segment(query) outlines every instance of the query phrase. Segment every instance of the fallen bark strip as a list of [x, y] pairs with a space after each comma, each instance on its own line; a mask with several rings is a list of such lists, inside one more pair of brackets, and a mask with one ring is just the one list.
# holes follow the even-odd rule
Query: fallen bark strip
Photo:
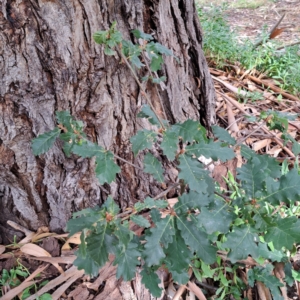
[[257, 78], [251, 75], [247, 75], [247, 77], [256, 83], [267, 87], [274, 91], [275, 92], [280, 94], [286, 98], [296, 101], [300, 101], [300, 99], [297, 97], [288, 93], [280, 88], [264, 80], [260, 79]]

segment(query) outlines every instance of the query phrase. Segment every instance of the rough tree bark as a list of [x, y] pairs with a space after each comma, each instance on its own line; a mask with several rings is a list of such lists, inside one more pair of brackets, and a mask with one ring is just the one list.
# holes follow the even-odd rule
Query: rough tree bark
[[[114, 20], [125, 39], [133, 39], [130, 31], [137, 28], [153, 35], [157, 41], [171, 49], [180, 60], [180, 65], [168, 56], [160, 74], [167, 76], [166, 87], [161, 93], [164, 107], [170, 122], [183, 121], [188, 118], [197, 119], [207, 127], [214, 122], [214, 92], [212, 83], [201, 47], [202, 33], [193, 0], [6, 0], [0, 0], [0, 242], [7, 242], [15, 232], [6, 225], [8, 219], [34, 230], [43, 225], [49, 226], [52, 231], [62, 231], [73, 211], [102, 203], [110, 192], [123, 208], [149, 195], [156, 195], [161, 188], [150, 178], [122, 161], [117, 161], [122, 170], [115, 183], [101, 187], [95, 178], [93, 161], [76, 157], [66, 158], [59, 143], [42, 157], [34, 157], [31, 148], [31, 140], [38, 135], [55, 128], [55, 110], [70, 110], [72, 115], [84, 121], [89, 139], [113, 151], [124, 159], [140, 164], [140, 157], [134, 159], [128, 139], [141, 127], [149, 125], [136, 117], [139, 109], [145, 101], [127, 67], [116, 57], [105, 57], [102, 47], [93, 42], [92, 35], [98, 30], [107, 30]], [[162, 111], [155, 89], [146, 86], [157, 111]]]

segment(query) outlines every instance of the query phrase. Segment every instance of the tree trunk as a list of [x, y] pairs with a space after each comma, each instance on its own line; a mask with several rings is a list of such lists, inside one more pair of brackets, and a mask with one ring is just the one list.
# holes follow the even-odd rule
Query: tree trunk
[[[188, 118], [197, 119], [207, 127], [214, 122], [214, 92], [212, 83], [201, 47], [202, 33], [193, 0], [100, 0], [0, 0], [0, 169], [0, 242], [6, 242], [16, 233], [5, 224], [10, 219], [30, 229], [34, 230], [43, 225], [49, 226], [51, 231], [62, 231], [73, 211], [103, 203], [109, 192], [123, 209], [149, 195], [156, 195], [162, 188], [151, 178], [122, 161], [117, 161], [122, 170], [114, 184], [100, 186], [94, 174], [93, 160], [65, 156], [60, 143], [56, 143], [52, 149], [39, 157], [34, 156], [31, 149], [31, 140], [38, 135], [55, 128], [55, 111], [69, 110], [73, 116], [84, 121], [88, 138], [112, 151], [121, 157], [141, 166], [141, 156], [133, 157], [129, 139], [139, 128], [149, 126], [145, 121], [135, 118], [145, 100], [125, 64], [120, 64], [120, 57], [105, 56], [102, 46], [95, 44], [92, 37], [94, 32], [108, 29], [114, 20], [125, 39], [133, 39], [130, 31], [137, 28], [153, 35], [155, 40], [171, 49], [180, 60], [180, 64], [170, 57], [166, 57], [163, 69], [158, 73], [167, 77], [165, 89], [160, 88], [164, 109], [170, 122], [184, 121]], [[148, 85], [147, 90], [158, 112], [163, 111], [155, 89]]]

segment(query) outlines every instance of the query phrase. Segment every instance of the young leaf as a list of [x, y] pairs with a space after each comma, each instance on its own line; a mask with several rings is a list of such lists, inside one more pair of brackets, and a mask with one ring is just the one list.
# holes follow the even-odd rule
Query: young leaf
[[152, 57], [150, 65], [150, 68], [152, 72], [156, 72], [161, 69], [161, 66], [163, 62], [163, 59], [161, 55], [157, 55], [156, 57]]
[[143, 217], [144, 216], [136, 215], [132, 215], [130, 218], [132, 222], [133, 222], [139, 226], [142, 227], [147, 228], [151, 226], [148, 220]]
[[161, 164], [156, 157], [154, 157], [151, 153], [147, 153], [144, 158], [144, 172], [147, 173], [151, 174], [158, 182], [164, 182], [163, 171]]
[[110, 151], [106, 151], [100, 155], [97, 155], [96, 160], [96, 167], [95, 171], [97, 179], [99, 180], [100, 184], [104, 184], [106, 182], [109, 184], [116, 179], [116, 174], [120, 172], [120, 168], [119, 166], [115, 164], [113, 155]]
[[222, 143], [220, 142], [216, 142], [212, 139], [210, 139], [207, 143], [203, 141], [198, 142], [200, 143], [195, 143], [186, 147], [186, 153], [192, 155], [190, 154], [195, 155], [198, 157], [202, 155], [207, 158], [211, 158], [215, 161], [219, 159], [219, 160], [224, 161], [229, 160], [235, 157], [235, 154], [233, 150], [227, 147], [222, 147]]
[[62, 124], [63, 126], [67, 128], [68, 132], [72, 132], [71, 121], [73, 118], [70, 113], [69, 111], [57, 111], [56, 113], [56, 117], [58, 124]]
[[151, 293], [154, 297], [160, 297], [162, 293], [162, 289], [158, 286], [160, 283], [161, 282], [157, 274], [151, 269], [144, 266], [143, 270], [141, 271], [142, 281], [142, 282], [145, 286]]
[[242, 226], [234, 228], [234, 231], [233, 231], [227, 235], [227, 241], [221, 245], [225, 248], [230, 248], [230, 252], [228, 256], [233, 263], [237, 262], [235, 261], [246, 259], [250, 254], [254, 258], [258, 258], [258, 248], [257, 244], [259, 241], [258, 235], [254, 232], [250, 226], [242, 225]]
[[140, 38], [145, 40], [148, 41], [153, 40], [153, 38], [151, 34], [147, 34], [142, 31], [141, 31], [137, 29], [131, 31], [136, 38]]
[[182, 154], [179, 158], [180, 165], [179, 166], [180, 171], [178, 177], [179, 179], [183, 179], [185, 182], [189, 184], [190, 189], [199, 192], [203, 192], [205, 193], [207, 188], [206, 177], [208, 177], [209, 176], [208, 171], [204, 170], [201, 163], [194, 159], [184, 154]]
[[165, 256], [162, 246], [166, 247], [170, 243], [173, 241], [173, 237], [175, 233], [174, 225], [172, 221], [173, 221], [173, 217], [169, 215], [165, 218], [156, 223], [156, 227], [149, 229], [149, 235], [146, 236], [146, 240], [145, 249], [143, 253], [144, 258], [147, 266], [159, 265], [160, 262]]
[[108, 56], [113, 56], [117, 53], [115, 51], [111, 49], [108, 45], [105, 45], [104, 50], [104, 54]]
[[163, 133], [163, 140], [161, 144], [161, 148], [163, 151], [164, 155], [166, 155], [169, 160], [172, 161], [175, 159], [175, 155], [177, 151], [178, 147], [177, 142], [178, 144], [178, 137], [175, 132], [170, 131], [172, 130], [167, 130], [167, 131]]
[[60, 134], [60, 129], [58, 128], [56, 128], [52, 130], [37, 137], [32, 140], [32, 149], [35, 156], [36, 154], [36, 156], [44, 153], [48, 151], [53, 145], [56, 139]]
[[147, 149], [151, 149], [152, 147], [152, 145], [156, 139], [157, 134], [155, 132], [144, 129], [139, 131], [138, 132], [138, 133], [134, 136], [130, 138], [130, 140], [132, 144], [132, 149], [135, 156], [139, 153], [138, 152], [143, 150], [147, 148]]
[[280, 250], [284, 247], [290, 250], [293, 248], [294, 243], [299, 243], [300, 241], [300, 220], [293, 216], [294, 217], [290, 217], [281, 219], [281, 218], [277, 220], [276, 224], [275, 224], [271, 226], [267, 229], [267, 233], [265, 235], [265, 241], [268, 242], [273, 242], [275, 249]]
[[93, 34], [93, 38], [95, 42], [99, 44], [103, 44], [107, 41], [108, 37], [108, 31], [98, 31]]
[[138, 257], [141, 255], [139, 251], [136, 250], [138, 246], [134, 243], [129, 243], [125, 250], [121, 251], [122, 252], [117, 253], [116, 257], [114, 261], [114, 265], [118, 265], [116, 276], [118, 280], [122, 275], [124, 281], [130, 281], [135, 275], [136, 270], [136, 266], [140, 264]]
[[177, 228], [181, 231], [181, 235], [185, 241], [186, 245], [189, 246], [192, 251], [195, 252], [198, 257], [202, 259], [205, 263], [210, 264], [214, 263], [216, 260], [216, 250], [210, 243], [207, 234], [202, 231], [195, 223], [194, 221], [188, 221], [185, 216], [178, 215], [176, 220]]
[[212, 128], [214, 135], [219, 140], [223, 142], [225, 142], [230, 145], [235, 145], [236, 142], [234, 138], [224, 129], [218, 126], [214, 125], [213, 124]]
[[111, 196], [108, 196], [107, 200], [105, 202], [102, 207], [105, 207], [107, 212], [111, 215], [114, 216], [116, 216], [119, 212], [120, 208], [119, 207], [115, 202]]

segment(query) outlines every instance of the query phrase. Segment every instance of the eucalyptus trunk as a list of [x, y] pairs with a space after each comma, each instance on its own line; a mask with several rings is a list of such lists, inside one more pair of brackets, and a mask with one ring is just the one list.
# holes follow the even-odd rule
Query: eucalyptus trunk
[[[172, 50], [181, 63], [167, 56], [159, 76], [166, 76], [165, 86], [159, 86], [162, 104], [154, 87], [148, 83], [146, 89], [158, 113], [165, 111], [171, 123], [192, 119], [197, 119], [208, 128], [214, 121], [214, 89], [202, 49], [201, 44], [203, 38], [194, 2], [190, 0], [97, 0], [0, 0], [0, 200], [0, 243], [7, 243], [16, 233], [7, 224], [8, 219], [35, 231], [41, 226], [48, 226], [51, 231], [62, 231], [73, 211], [101, 204], [110, 193], [123, 209], [149, 195], [154, 196], [163, 189], [149, 176], [120, 160], [121, 172], [113, 184], [100, 186], [94, 174], [94, 161], [74, 156], [66, 158], [59, 142], [47, 153], [38, 157], [34, 156], [31, 149], [31, 140], [38, 135], [53, 129], [55, 125], [55, 111], [69, 110], [73, 116], [85, 123], [85, 131], [89, 139], [112, 151], [122, 158], [138, 165], [142, 165], [142, 154], [135, 158], [132, 153], [129, 138], [148, 123], [136, 117], [145, 100], [127, 66], [123, 64], [118, 56], [105, 56], [103, 47], [94, 42], [92, 36], [96, 31], [108, 29], [115, 20], [125, 39], [134, 40], [130, 30], [137, 29], [152, 34], [155, 40]], [[176, 174], [169, 171], [165, 174], [167, 182], [175, 179]]]

